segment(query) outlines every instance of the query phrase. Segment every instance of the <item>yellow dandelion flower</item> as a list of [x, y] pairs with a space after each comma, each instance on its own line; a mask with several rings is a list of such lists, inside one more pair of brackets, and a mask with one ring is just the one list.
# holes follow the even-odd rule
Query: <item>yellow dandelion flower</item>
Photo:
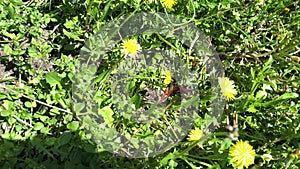
[[256, 154], [254, 149], [253, 151], [253, 147], [246, 141], [238, 141], [230, 148], [229, 152], [230, 162], [234, 167], [238, 168], [242, 168], [247, 167], [255, 163], [254, 162]]
[[188, 141], [195, 141], [200, 140], [203, 136], [204, 135], [202, 131], [203, 130], [198, 129], [200, 128], [196, 128], [192, 130], [191, 130], [188, 136]]
[[130, 40], [125, 40], [123, 43], [123, 47], [122, 52], [126, 55], [134, 55], [138, 53], [141, 49], [140, 45], [138, 44], [137, 40], [133, 39], [128, 39]]
[[165, 77], [164, 82], [164, 83], [166, 86], [170, 84], [173, 80], [172, 77], [172, 73], [169, 71], [164, 71], [163, 73]]
[[235, 99], [235, 94], [236, 96], [237, 92], [235, 88], [234, 81], [233, 81], [226, 77], [223, 77], [218, 79], [219, 80], [219, 84], [221, 88], [222, 93], [228, 100], [232, 100]]
[[165, 8], [170, 9], [176, 4], [176, 0], [161, 0], [161, 2]]
[[286, 12], [289, 12], [290, 10], [290, 8], [286, 8], [288, 7], [284, 8], [285, 13]]

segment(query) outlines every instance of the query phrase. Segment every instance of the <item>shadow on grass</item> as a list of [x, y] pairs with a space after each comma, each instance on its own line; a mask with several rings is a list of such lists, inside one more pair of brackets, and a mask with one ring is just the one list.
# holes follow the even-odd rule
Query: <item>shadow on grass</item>
[[102, 152], [98, 153], [96, 152], [97, 146], [91, 142], [81, 140], [78, 134], [69, 132], [65, 132], [57, 137], [51, 136], [44, 136], [40, 135], [24, 141], [20, 141], [0, 140], [0, 165], [3, 169], [16, 168], [52, 168], [50, 169], [63, 168], [81, 169], [88, 168], [90, 169], [95, 168], [123, 168], [121, 169], [130, 168], [153, 168], [154, 166], [158, 166], [158, 162], [156, 158], [138, 159], [129, 159], [125, 157], [115, 155], [109, 152]]

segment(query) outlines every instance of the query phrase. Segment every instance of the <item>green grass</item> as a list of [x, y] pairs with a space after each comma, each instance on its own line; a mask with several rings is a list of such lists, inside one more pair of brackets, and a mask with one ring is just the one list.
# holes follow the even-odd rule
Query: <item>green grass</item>
[[[229, 124], [238, 126], [239, 140], [248, 141], [256, 152], [255, 163], [248, 168], [300, 168], [299, 147], [300, 131], [300, 103], [299, 99], [300, 69], [300, 3], [291, 0], [247, 1], [187, 1], [179, 0], [172, 9], [166, 10], [159, 0], [147, 1], [131, 0], [109, 0], [37, 1], [5, 0], [0, 2], [0, 157], [0, 167], [5, 168], [193, 168], [197, 167], [210, 168], [232, 168], [228, 154], [230, 147], [236, 142], [229, 137], [230, 133], [226, 128], [226, 118], [229, 117]], [[237, 91], [236, 99], [229, 101], [214, 133], [206, 135], [207, 139], [201, 143], [201, 147], [185, 138], [169, 150], [154, 157], [142, 158], [130, 158], [116, 155], [103, 149], [103, 145], [93, 142], [92, 135], [84, 129], [89, 125], [98, 132], [96, 122], [84, 121], [82, 113], [88, 113], [92, 118], [96, 116], [90, 107], [83, 108], [83, 104], [74, 104], [74, 78], [90, 78], [85, 71], [75, 74], [80, 62], [80, 52], [86, 41], [105, 26], [126, 15], [134, 14], [141, 12], [163, 12], [178, 16], [195, 25], [209, 37], [222, 62], [226, 76], [233, 80]], [[180, 116], [176, 103], [157, 116], [158, 120], [139, 123], [131, 120], [131, 115], [122, 112], [116, 106], [112, 97], [115, 70], [125, 58], [121, 51], [122, 47], [121, 41], [109, 52], [105, 54], [99, 67], [87, 67], [87, 71], [98, 76], [93, 86], [98, 90], [82, 85], [83, 94], [93, 94], [94, 98], [84, 98], [98, 106], [99, 111], [104, 118], [105, 124], [112, 128], [108, 131], [99, 131], [97, 137], [103, 139], [112, 132], [116, 132], [141, 138], [151, 137], [167, 130]], [[190, 127], [203, 127], [206, 118], [211, 109], [211, 85], [202, 60], [178, 39], [155, 34], [133, 35], [144, 49], [162, 49], [175, 52], [180, 56], [176, 57], [197, 73], [200, 98], [199, 111]], [[141, 71], [129, 84], [129, 100], [125, 100], [123, 109], [133, 110], [126, 105], [149, 108], [149, 103], [142, 102], [141, 93], [153, 89], [161, 92], [165, 90], [164, 79], [160, 73], [150, 67], [147, 71]], [[272, 154], [272, 161], [265, 160], [264, 154]], [[239, 121], [233, 119], [236, 114]]]

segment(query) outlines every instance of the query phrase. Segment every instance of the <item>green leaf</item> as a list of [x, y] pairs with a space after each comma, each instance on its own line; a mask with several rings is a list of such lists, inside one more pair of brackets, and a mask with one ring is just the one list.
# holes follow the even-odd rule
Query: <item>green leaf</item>
[[261, 72], [263, 72], [270, 68], [271, 64], [272, 66], [273, 61], [274, 61], [272, 56], [270, 56], [270, 57], [266, 63], [265, 63], [263, 68]]
[[4, 139], [10, 139], [10, 133], [5, 133], [0, 136]]
[[173, 153], [169, 153], [168, 155], [163, 158], [160, 162], [160, 164], [165, 165], [167, 165], [169, 160], [174, 160], [175, 158], [174, 154]]
[[40, 131], [40, 132], [45, 134], [49, 133], [50, 129], [51, 128], [42, 128]]
[[18, 5], [23, 5], [23, 2], [20, 0], [10, 0], [11, 3]]
[[82, 110], [84, 109], [85, 105], [84, 103], [75, 103], [74, 106], [74, 110], [77, 114], [78, 113]]
[[225, 138], [221, 145], [219, 149], [219, 152], [223, 151], [229, 148], [232, 142], [231, 139], [227, 138]]
[[128, 88], [130, 96], [133, 95], [134, 90], [136, 85], [135, 86], [135, 81], [130, 81], [128, 85]]
[[62, 133], [64, 134], [60, 136], [59, 139], [59, 145], [61, 146], [66, 144], [70, 142], [68, 141], [70, 141], [72, 137], [71, 133]]
[[56, 144], [57, 138], [53, 137], [51, 137], [47, 139], [46, 138], [45, 143], [46, 145], [51, 146]]
[[280, 96], [277, 100], [281, 100], [292, 99], [299, 97], [299, 94], [295, 93], [284, 93], [284, 94]]
[[71, 130], [72, 131], [76, 131], [79, 127], [79, 122], [78, 121], [74, 121], [72, 122], [68, 124], [67, 123], [67, 128]]
[[81, 39], [80, 39], [78, 34], [74, 32], [70, 32], [64, 29], [63, 28], [63, 32], [68, 38], [80, 41], [85, 41]]
[[51, 87], [55, 87], [57, 84], [60, 88], [61, 86], [60, 82], [61, 80], [61, 76], [60, 78], [56, 72], [50, 72], [46, 74], [46, 80], [48, 84], [50, 84]]
[[22, 140], [23, 138], [21, 135], [17, 134], [13, 134], [12, 136], [11, 134], [11, 139], [14, 140]]
[[44, 128], [44, 124], [40, 122], [36, 122], [38, 123], [35, 123], [34, 128], [34, 130], [42, 130], [40, 129]]
[[248, 109], [246, 110], [249, 112], [254, 113], [258, 111], [255, 107], [254, 105], [250, 105]]
[[177, 167], [178, 163], [174, 160], [172, 158], [169, 162], [169, 166], [172, 168], [173, 168]]
[[30, 57], [35, 58], [42, 58], [42, 56], [37, 52], [36, 48], [32, 47], [29, 47], [28, 49], [28, 53]]
[[11, 115], [12, 111], [6, 110], [2, 110], [0, 114], [2, 117], [6, 117]]
[[5, 102], [1, 105], [7, 110], [9, 110], [13, 108], [14, 106], [14, 102], [7, 100], [2, 101]]
[[164, 57], [160, 54], [156, 53], [154, 57], [159, 60], [162, 60], [163, 58]]
[[8, 118], [8, 123], [11, 125], [15, 124], [16, 120], [15, 118], [11, 117]]
[[103, 81], [107, 76], [108, 74], [109, 76], [109, 71], [105, 71], [103, 72], [98, 76], [97, 77], [93, 82], [93, 83], [97, 83]]
[[193, 96], [193, 97], [187, 100], [183, 100], [181, 104], [181, 105], [183, 108], [187, 108], [191, 106], [196, 104], [197, 102], [198, 104], [199, 98], [200, 97]]
[[252, 79], [255, 79], [255, 71], [251, 66], [250, 70], [250, 74], [251, 72]]
[[141, 102], [142, 100], [140, 95], [136, 93], [131, 99], [130, 97], [130, 102], [131, 104], [135, 104], [136, 109], [137, 108], [140, 108]]
[[8, 8], [9, 14], [11, 18], [15, 18], [15, 9], [13, 4], [11, 2], [8, 6]]
[[267, 95], [267, 92], [263, 90], [259, 90], [256, 94], [255, 98], [260, 99], [265, 99]]
[[100, 113], [104, 119], [106, 124], [110, 127], [112, 126], [114, 119], [113, 117], [112, 117], [114, 113], [112, 109], [108, 106], [105, 107], [100, 110]]
[[2, 45], [4, 46], [4, 53], [8, 55], [11, 55], [12, 54], [12, 50], [10, 46], [7, 44]]
[[39, 119], [43, 122], [44, 122], [48, 119], [50, 118], [47, 116], [40, 116]]
[[33, 108], [37, 106], [36, 103], [37, 102], [26, 101], [25, 104], [25, 106], [29, 108]]
[[33, 78], [32, 80], [28, 80], [30, 81], [27, 83], [32, 84], [36, 85], [40, 83], [39, 79], [38, 78]]
[[69, 20], [67, 19], [64, 25], [65, 27], [69, 29], [73, 29], [75, 24], [75, 22], [71, 20]]

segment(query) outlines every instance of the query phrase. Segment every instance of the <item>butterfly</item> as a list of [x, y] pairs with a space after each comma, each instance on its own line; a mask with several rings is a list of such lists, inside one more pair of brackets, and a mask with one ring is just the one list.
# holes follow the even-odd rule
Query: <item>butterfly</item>
[[179, 86], [179, 85], [172, 83], [170, 83], [167, 87], [166, 89], [160, 98], [158, 102], [161, 103], [165, 101], [169, 96], [179, 95], [179, 97], [181, 93], [185, 93], [193, 90], [182, 86]]

